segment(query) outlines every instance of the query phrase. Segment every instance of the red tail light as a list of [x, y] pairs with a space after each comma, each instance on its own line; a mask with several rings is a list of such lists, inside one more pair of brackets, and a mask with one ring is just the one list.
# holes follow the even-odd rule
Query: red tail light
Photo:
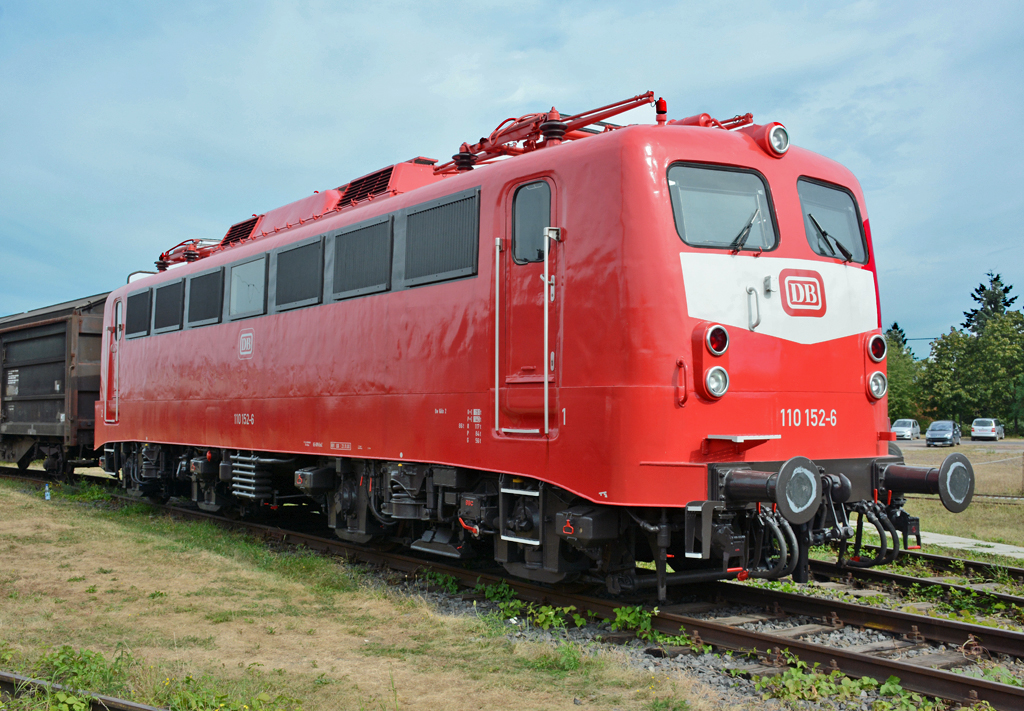
[[874, 362], [880, 362], [885, 358], [887, 351], [887, 346], [885, 338], [877, 333], [869, 341], [868, 347], [870, 356]]
[[727, 331], [724, 327], [716, 325], [707, 331], [706, 344], [709, 350], [713, 355], [718, 356], [722, 355], [727, 350], [729, 343], [729, 336]]

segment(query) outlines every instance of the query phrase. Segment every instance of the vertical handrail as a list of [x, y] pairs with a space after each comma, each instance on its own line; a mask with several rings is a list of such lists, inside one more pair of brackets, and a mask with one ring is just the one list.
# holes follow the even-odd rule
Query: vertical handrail
[[548, 297], [549, 281], [549, 267], [550, 235], [546, 228], [544, 234], [544, 273], [543, 280], [544, 284], [542, 298], [544, 306], [543, 313], [543, 338], [544, 350], [542, 362], [543, 378], [544, 429], [545, 436], [549, 435], [549, 395], [548, 372], [549, 326], [549, 301]]
[[543, 277], [544, 289], [542, 297], [544, 305], [543, 314], [543, 333], [544, 351], [542, 363], [543, 375], [544, 425], [544, 432], [545, 436], [549, 435], [549, 371], [553, 369], [553, 362], [549, 362], [549, 312], [551, 281], [549, 275], [549, 257], [551, 240], [560, 241], [560, 230], [556, 227], [549, 227], [544, 229], [544, 273]]
[[501, 238], [497, 237], [495, 241], [495, 345], [494, 382], [495, 386], [494, 407], [494, 426], [497, 433], [501, 431], [499, 418], [500, 414], [499, 398], [500, 336], [500, 266]]
[[[749, 330], [754, 331], [761, 322], [761, 316], [759, 306], [759, 297], [756, 289], [748, 286], [746, 290], [747, 294], [748, 318], [748, 322]], [[753, 296], [754, 309], [751, 309], [750, 304], [750, 296]], [[754, 310], [756, 310], [756, 319], [754, 315]]]

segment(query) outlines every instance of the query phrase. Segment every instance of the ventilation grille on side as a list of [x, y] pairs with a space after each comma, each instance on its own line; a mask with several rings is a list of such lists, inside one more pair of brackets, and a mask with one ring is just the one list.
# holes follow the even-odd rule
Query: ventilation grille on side
[[339, 208], [346, 207], [358, 201], [363, 200], [370, 196], [386, 193], [392, 174], [393, 166], [387, 168], [355, 180], [345, 187], [344, 192], [338, 204]]
[[221, 245], [229, 245], [243, 240], [249, 238], [259, 218], [254, 217], [231, 226], [221, 242]]

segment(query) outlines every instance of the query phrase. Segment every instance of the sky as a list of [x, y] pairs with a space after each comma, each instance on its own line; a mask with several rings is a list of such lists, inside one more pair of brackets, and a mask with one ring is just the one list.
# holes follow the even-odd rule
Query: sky
[[[795, 144], [835, 159], [854, 171], [864, 190], [875, 246], [884, 327], [898, 321], [910, 338], [933, 338], [961, 323], [973, 289], [991, 269], [1024, 293], [1022, 140], [1015, 126], [1024, 110], [1024, 4], [1011, 2], [652, 3], [464, 2], [119, 2], [0, 2], [0, 316], [110, 290], [134, 270], [151, 269], [159, 253], [187, 238], [218, 239], [235, 222], [417, 155], [448, 159], [461, 143], [488, 134], [502, 119], [556, 107], [571, 114], [651, 90], [668, 101], [670, 120], [704, 112], [722, 118], [752, 111], [757, 122], [782, 121]], [[926, 340], [913, 342], [919, 357], [929, 353]]]

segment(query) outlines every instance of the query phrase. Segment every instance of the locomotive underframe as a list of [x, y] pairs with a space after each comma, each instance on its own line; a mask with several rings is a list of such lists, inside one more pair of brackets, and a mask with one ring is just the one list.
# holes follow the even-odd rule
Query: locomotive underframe
[[[807, 522], [790, 523], [773, 500], [789, 493], [767, 494], [743, 501], [730, 500], [725, 482], [730, 472], [744, 474], [747, 480], [784, 469], [785, 462], [717, 463], [708, 466], [709, 500], [695, 501], [682, 508], [649, 508], [600, 505], [533, 478], [430, 464], [331, 457], [318, 457], [140, 443], [107, 445], [102, 462], [107, 472], [120, 473], [123, 488], [142, 497], [164, 500], [173, 496], [189, 498], [202, 510], [234, 509], [247, 516], [285, 505], [300, 505], [319, 511], [338, 537], [361, 545], [388, 540], [421, 552], [456, 559], [493, 559], [516, 576], [547, 583], [579, 580], [604, 584], [612, 594], [654, 586], [663, 600], [669, 585], [746, 576], [806, 580], [807, 552], [811, 545], [838, 544], [842, 561], [851, 540], [854, 548], [847, 564], [861, 566], [891, 561], [912, 536], [921, 545], [917, 519], [903, 511], [903, 496], [883, 489], [886, 466], [903, 463], [897, 448], [890, 457], [815, 462], [821, 485], [820, 500]], [[867, 559], [861, 557], [862, 528], [867, 520], [883, 538], [883, 551]], [[654, 562], [653, 573], [637, 565]], [[858, 513], [856, 530], [849, 518]]]

